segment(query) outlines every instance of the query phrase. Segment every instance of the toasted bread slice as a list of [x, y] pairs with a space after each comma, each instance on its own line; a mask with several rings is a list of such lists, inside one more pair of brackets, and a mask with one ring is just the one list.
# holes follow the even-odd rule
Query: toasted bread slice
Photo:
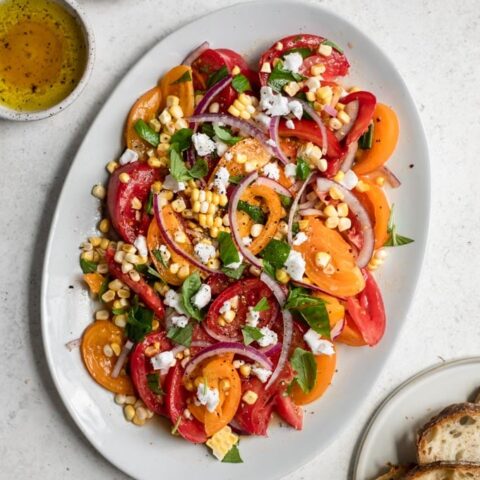
[[389, 471], [380, 476], [375, 479], [378, 480], [402, 480], [407, 472], [411, 467], [412, 466], [408, 466], [396, 465], [388, 464]]
[[480, 463], [480, 405], [472, 403], [463, 403], [449, 406], [432, 419], [419, 431], [417, 439], [417, 455], [419, 464], [427, 464], [439, 461], [452, 462], [464, 461]]
[[401, 480], [480, 480], [480, 465], [466, 462], [457, 463], [439, 462], [418, 466], [409, 471]]

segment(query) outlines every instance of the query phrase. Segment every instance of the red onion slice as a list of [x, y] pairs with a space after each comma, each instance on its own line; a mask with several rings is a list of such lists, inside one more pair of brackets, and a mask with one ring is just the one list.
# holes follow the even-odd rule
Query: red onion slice
[[65, 345], [66, 347], [70, 352], [77, 348], [81, 345], [81, 338], [77, 338], [66, 343]]
[[338, 140], [341, 141], [349, 132], [352, 128], [356, 121], [358, 115], [359, 105], [358, 100], [355, 100], [348, 103], [345, 107], [345, 112], [350, 116], [350, 121], [348, 124], [344, 124], [335, 134]]
[[209, 42], [205, 41], [197, 47], [187, 55], [181, 63], [182, 65], [191, 66], [192, 63], [205, 51], [210, 48], [210, 46]]
[[255, 348], [236, 342], [221, 342], [208, 347], [191, 359], [186, 366], [184, 375], [189, 376], [197, 367], [203, 361], [214, 356], [231, 353], [245, 357], [259, 364], [263, 368], [270, 370], [272, 370], [273, 366], [271, 360], [264, 354]]
[[387, 167], [384, 166], [379, 169], [385, 177], [387, 181], [390, 185], [393, 188], [397, 188], [401, 186], [401, 182], [397, 176]]
[[304, 110], [312, 119], [316, 123], [320, 130], [322, 138], [322, 154], [325, 155], [328, 149], [328, 140], [326, 128], [321, 118], [311, 106], [305, 101], [299, 100], [302, 104]]
[[333, 186], [342, 193], [350, 211], [353, 213], [360, 223], [363, 236], [363, 244], [360, 250], [356, 261], [359, 268], [365, 268], [373, 255], [375, 239], [372, 224], [369, 216], [367, 212], [355, 195], [341, 185], [329, 179], [318, 177], [317, 180], [317, 194], [328, 192]]
[[330, 335], [331, 340], [335, 340], [343, 331], [345, 327], [346, 323], [344, 318], [337, 322], [331, 330]]
[[259, 177], [256, 182], [257, 185], [262, 185], [267, 187], [282, 195], [289, 197], [292, 197], [292, 193], [285, 187], [276, 181], [272, 179], [265, 177]]
[[176, 242], [171, 238], [169, 233], [164, 223], [163, 217], [159, 203], [159, 196], [154, 194], [153, 200], [154, 212], [156, 220], [163, 238], [164, 238], [169, 247], [176, 253], [181, 256], [190, 263], [206, 273], [218, 273], [218, 271], [213, 269], [209, 268], [202, 263], [194, 257], [186, 252], [176, 244]]
[[213, 99], [227, 87], [232, 81], [232, 76], [228, 75], [228, 76], [224, 78], [215, 84], [208, 90], [206, 92], [201, 100], [196, 107], [194, 111], [194, 115], [200, 115], [206, 112]]
[[311, 172], [303, 184], [300, 188], [295, 197], [289, 212], [288, 223], [288, 228], [287, 237], [289, 244], [292, 244], [293, 240], [292, 227], [293, 229], [293, 223], [296, 212], [298, 206], [303, 193], [311, 179], [314, 174], [315, 173]]
[[355, 160], [355, 156], [357, 152], [358, 148], [358, 142], [352, 142], [348, 147], [348, 149], [344, 159], [343, 160], [340, 169], [344, 173], [351, 169]]
[[263, 353], [269, 357], [273, 357], [274, 356], [281, 351], [282, 345], [281, 343], [277, 343], [275, 344], [261, 349], [262, 353]]
[[112, 371], [111, 377], [116, 379], [119, 375], [121, 370], [125, 364], [128, 356], [134, 345], [134, 344], [131, 340], [127, 340], [127, 342], [125, 343], [117, 360]]
[[323, 111], [324, 111], [329, 115], [333, 117], [336, 117], [338, 112], [337, 111], [334, 107], [329, 104], [328, 104], [324, 106]]
[[271, 119], [269, 126], [269, 132], [271, 140], [275, 143], [275, 147], [272, 147], [275, 152], [275, 156], [283, 163], [286, 164], [290, 163], [290, 161], [281, 148], [280, 143], [280, 139], [278, 131], [279, 127], [280, 120], [280, 116], [276, 116]]
[[299, 211], [299, 214], [302, 216], [324, 216], [324, 214], [322, 210], [313, 208], [306, 208], [308, 209], [303, 209]]
[[282, 308], [285, 303], [287, 298], [287, 294], [281, 286], [273, 279], [269, 275], [264, 272], [262, 272], [260, 276], [260, 280], [262, 280], [270, 289], [274, 295], [278, 302]]

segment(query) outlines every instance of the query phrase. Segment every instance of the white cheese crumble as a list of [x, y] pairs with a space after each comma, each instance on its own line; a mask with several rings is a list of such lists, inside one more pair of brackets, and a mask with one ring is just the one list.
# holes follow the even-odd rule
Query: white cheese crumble
[[248, 312], [246, 318], [246, 324], [251, 327], [257, 327], [259, 320], [260, 316], [260, 312], [254, 310], [254, 307], [249, 307]]
[[216, 152], [219, 157], [222, 157], [227, 151], [229, 147], [227, 144], [221, 141], [215, 137], [214, 139], [215, 141], [216, 148]]
[[120, 165], [125, 165], [129, 163], [132, 163], [138, 160], [138, 154], [133, 150], [127, 148], [120, 157], [119, 160]]
[[170, 190], [176, 193], [177, 192], [185, 190], [186, 186], [185, 187], [185, 182], [180, 182], [175, 179], [171, 174], [170, 174], [165, 177], [162, 187], [162, 188], [166, 190]]
[[295, 129], [295, 125], [293, 121], [294, 120], [288, 119], [285, 124], [288, 129]]
[[230, 177], [228, 169], [225, 167], [220, 167], [215, 174], [215, 178], [214, 179], [213, 184], [217, 191], [220, 195], [226, 194], [226, 191], [229, 184], [229, 179]]
[[283, 69], [289, 71], [293, 73], [299, 73], [299, 70], [303, 63], [303, 58], [301, 54], [297, 52], [293, 52], [284, 56], [284, 58]]
[[224, 157], [226, 161], [231, 161], [233, 159], [233, 155], [232, 152], [227, 151], [226, 153], [225, 151]]
[[194, 252], [203, 264], [207, 264], [209, 260], [215, 257], [216, 251], [214, 246], [206, 243], [201, 242], [196, 244], [194, 248]]
[[163, 245], [160, 245], [158, 250], [159, 250], [162, 260], [167, 264], [171, 257], [171, 254], [167, 247], [168, 246], [161, 244]]
[[263, 113], [260, 112], [256, 114], [254, 118], [256, 122], [260, 123], [262, 126], [268, 129], [271, 121], [271, 118], [267, 115]]
[[210, 413], [213, 413], [217, 407], [219, 403], [219, 392], [217, 388], [212, 389], [203, 383], [200, 383], [197, 388], [197, 393], [196, 395], [199, 405], [204, 405]]
[[226, 313], [232, 309], [231, 301], [227, 300], [222, 305], [219, 310], [219, 313], [222, 315]]
[[302, 119], [303, 113], [303, 107], [301, 103], [297, 100], [290, 100], [288, 104], [289, 110], [298, 120]]
[[266, 383], [269, 378], [272, 374], [270, 370], [262, 368], [257, 366], [253, 366], [251, 370], [252, 374], [258, 378], [261, 382], [262, 383]]
[[248, 246], [253, 242], [253, 239], [249, 236], [245, 236], [247, 237], [243, 237], [242, 240], [243, 245]]
[[214, 141], [207, 135], [203, 133], [196, 133], [192, 135], [192, 141], [195, 149], [199, 156], [206, 156], [212, 153], [216, 150], [216, 145]]
[[321, 83], [319, 79], [315, 77], [311, 77], [306, 80], [305, 84], [309, 90], [315, 92], [321, 85]]
[[182, 306], [181, 300], [181, 296], [177, 292], [172, 289], [171, 289], [166, 292], [164, 299], [164, 304], [176, 310], [177, 312], [182, 314], [185, 313]]
[[289, 254], [285, 263], [285, 267], [288, 273], [293, 280], [301, 281], [303, 278], [306, 263], [301, 253], [292, 249]]
[[280, 94], [275, 94], [271, 87], [263, 86], [260, 90], [260, 108], [264, 111], [271, 116], [281, 116], [286, 115], [290, 112], [289, 105], [289, 100], [285, 97]]
[[211, 288], [210, 286], [206, 284], [202, 284], [200, 288], [197, 292], [192, 298], [192, 302], [194, 306], [201, 310], [203, 308], [210, 302], [212, 297], [211, 292]]
[[138, 235], [134, 242], [134, 246], [137, 248], [139, 255], [143, 257], [147, 257], [148, 253], [147, 244], [145, 236], [141, 235]]
[[256, 342], [262, 347], [267, 347], [274, 344], [278, 343], [278, 335], [268, 327], [264, 327], [260, 329], [260, 333], [264, 336]]
[[174, 315], [170, 318], [172, 325], [173, 325], [177, 327], [184, 328], [187, 326], [189, 320], [187, 316], [183, 315]]
[[242, 264], [243, 260], [243, 256], [242, 254], [238, 252], [239, 258], [240, 259], [236, 262], [233, 262], [227, 265], [225, 265], [225, 268], [234, 269], [235, 269], [239, 268]]
[[280, 177], [280, 173], [279, 168], [277, 163], [271, 162], [265, 165], [262, 170], [265, 175], [266, 176], [271, 179], [278, 181]]
[[358, 183], [358, 178], [354, 171], [352, 170], [347, 170], [349, 171], [345, 172], [344, 178], [340, 181], [339, 182], [340, 184], [349, 190], [352, 190]]
[[285, 175], [290, 178], [294, 178], [296, 177], [296, 173], [297, 165], [293, 163], [290, 163], [286, 165], [284, 171], [285, 171]]
[[175, 366], [176, 362], [172, 351], [164, 351], [152, 357], [150, 361], [152, 366], [154, 370], [160, 370], [161, 373], [167, 373], [171, 367]]
[[298, 232], [295, 236], [293, 240], [293, 245], [296, 246], [302, 245], [308, 238], [306, 234], [303, 232]]
[[314, 355], [326, 355], [330, 356], [335, 354], [335, 350], [333, 346], [332, 342], [321, 338], [321, 335], [316, 332], [312, 329], [310, 329], [304, 334], [303, 338], [308, 345]]

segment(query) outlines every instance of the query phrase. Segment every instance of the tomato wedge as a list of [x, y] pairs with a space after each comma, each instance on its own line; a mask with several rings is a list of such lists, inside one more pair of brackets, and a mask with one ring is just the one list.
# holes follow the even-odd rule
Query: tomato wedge
[[194, 109], [194, 92], [191, 67], [183, 65], [179, 65], [172, 69], [163, 76], [159, 83], [163, 98], [166, 100], [169, 95], [177, 96], [184, 115], [185, 117], [192, 116]]
[[303, 421], [304, 413], [302, 408], [295, 404], [291, 397], [281, 394], [280, 394], [275, 397], [275, 409], [278, 414], [284, 421], [297, 430], [302, 430], [303, 426]]
[[116, 379], [111, 376], [116, 361], [116, 357], [107, 357], [104, 353], [104, 346], [114, 343], [122, 345], [123, 341], [123, 331], [118, 327], [109, 321], [98, 320], [87, 328], [84, 332], [81, 345], [81, 353], [85, 365], [92, 378], [99, 384], [108, 390], [114, 393], [130, 395], [134, 394], [134, 389], [129, 377], [125, 374], [121, 373]]
[[[168, 350], [172, 348], [170, 341], [166, 337], [165, 331], [146, 335], [144, 339], [135, 346], [130, 358], [130, 372], [133, 383], [141, 399], [150, 410], [159, 415], [165, 416], [167, 413], [164, 399], [164, 395], [157, 394], [149, 387], [148, 374], [154, 374], [155, 372], [151, 364], [150, 357], [146, 356], [145, 351], [148, 347], [154, 346], [158, 347], [157, 353]], [[160, 376], [158, 385], [161, 389], [163, 380]]]
[[[144, 163], [137, 161], [126, 165], [116, 170], [110, 177], [108, 188], [107, 205], [112, 224], [123, 240], [129, 243], [133, 243], [139, 234], [146, 235], [150, 222], [150, 218], [143, 208], [139, 210], [132, 209], [132, 202], [135, 197], [144, 205], [148, 199], [153, 182], [161, 179], [160, 171], [151, 167]], [[127, 183], [122, 183], [119, 178], [122, 173], [128, 174], [130, 179]]]
[[358, 101], [358, 112], [357, 117], [353, 126], [346, 136], [345, 141], [346, 145], [349, 145], [359, 139], [367, 130], [372, 119], [374, 113], [376, 102], [376, 98], [372, 93], [364, 91], [357, 91], [359, 92], [354, 92], [341, 99], [340, 102], [345, 105], [353, 101]]
[[357, 347], [363, 346], [367, 345], [360, 332], [357, 328], [353, 322], [352, 318], [348, 312], [346, 312], [345, 317], [345, 321], [346, 323], [343, 330], [339, 336], [335, 340], [335, 342], [342, 343], [350, 346]]
[[[269, 309], [259, 312], [259, 328], [271, 325], [276, 318], [279, 312], [279, 305], [269, 287], [259, 279], [252, 278], [237, 282], [225, 289], [211, 304], [204, 322], [211, 331], [235, 341], [241, 340], [242, 336], [241, 327], [245, 325], [247, 315], [248, 311], [248, 307], [254, 307], [263, 297], [268, 301]], [[226, 323], [222, 327], [219, 322], [221, 316], [220, 310], [225, 302], [232, 299], [238, 296], [238, 305], [235, 317], [231, 323]]]
[[141, 278], [139, 281], [133, 281], [129, 275], [122, 272], [120, 265], [114, 261], [115, 251], [112, 247], [109, 247], [105, 253], [105, 257], [109, 271], [112, 275], [120, 280], [130, 288], [135, 293], [139, 296], [141, 301], [149, 308], [152, 310], [157, 318], [162, 319], [164, 315], [164, 307], [161, 298], [158, 296], [150, 285]]

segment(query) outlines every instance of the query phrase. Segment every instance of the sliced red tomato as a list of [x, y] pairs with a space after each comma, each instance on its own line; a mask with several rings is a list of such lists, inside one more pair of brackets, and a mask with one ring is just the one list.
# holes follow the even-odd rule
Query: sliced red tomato
[[377, 284], [372, 275], [364, 268], [362, 272], [365, 279], [365, 289], [356, 296], [347, 298], [347, 310], [350, 317], [365, 341], [370, 346], [374, 346], [380, 341], [384, 334], [386, 323], [386, 316], [382, 296]]
[[[144, 209], [138, 211], [132, 208], [132, 200], [136, 197], [144, 205], [148, 199], [151, 187], [154, 181], [160, 180], [161, 176], [159, 169], [155, 169], [142, 162], [137, 161], [126, 165], [118, 169], [111, 175], [108, 186], [107, 206], [113, 226], [125, 242], [133, 243], [139, 234], [146, 236], [150, 222], [150, 218]], [[129, 174], [130, 179], [127, 183], [123, 183], [118, 179], [121, 173]], [[137, 217], [137, 212], [140, 212], [140, 218]]]
[[[209, 329], [232, 340], [241, 340], [242, 336], [241, 327], [245, 325], [248, 311], [248, 307], [254, 307], [262, 298], [266, 298], [270, 308], [259, 313], [259, 328], [270, 325], [276, 318], [279, 312], [279, 305], [269, 287], [259, 279], [252, 278], [245, 280], [239, 281], [229, 287], [218, 296], [211, 305], [204, 321]], [[227, 323], [223, 326], [219, 325], [220, 314], [220, 310], [225, 302], [232, 299], [238, 296], [238, 304], [235, 317], [231, 323]]]
[[[318, 63], [325, 65], [326, 69], [322, 76], [326, 80], [330, 80], [340, 76], [344, 76], [348, 73], [349, 63], [345, 55], [334, 48], [331, 55], [327, 57], [318, 55], [318, 49], [321, 43], [327, 40], [323, 37], [310, 34], [298, 34], [286, 37], [274, 43], [261, 57], [259, 63], [259, 71], [264, 63], [268, 62], [272, 67], [273, 61], [277, 58], [281, 58], [291, 50], [298, 48], [307, 48], [311, 51], [311, 55], [305, 59], [302, 67], [301, 72], [309, 73], [310, 67]], [[269, 73], [259, 73], [261, 85], [266, 85], [268, 81]], [[279, 42], [282, 46], [281, 50], [276, 48]]]
[[376, 104], [376, 98], [372, 93], [364, 91], [350, 93], [350, 94], [340, 100], [341, 103], [346, 105], [353, 101], [358, 101], [359, 108], [355, 123], [345, 138], [345, 142], [347, 146], [356, 141], [366, 132], [373, 117]]
[[284, 421], [297, 430], [302, 430], [303, 426], [303, 421], [304, 413], [302, 408], [294, 403], [291, 397], [283, 394], [280, 394], [275, 397], [275, 409], [278, 414]]
[[171, 420], [173, 425], [177, 425], [177, 430], [180, 435], [187, 440], [193, 443], [206, 443], [207, 437], [203, 424], [195, 418], [186, 418], [183, 413], [187, 407], [187, 399], [189, 395], [182, 382], [183, 376], [183, 369], [178, 362], [175, 366], [170, 369], [166, 381], [166, 402], [167, 412]]
[[[165, 332], [150, 333], [140, 342], [135, 347], [130, 358], [130, 374], [134, 385], [141, 399], [150, 410], [159, 415], [165, 416], [167, 413], [164, 399], [164, 395], [157, 394], [149, 387], [148, 374], [156, 374], [152, 366], [150, 357], [146, 356], [145, 351], [147, 347], [159, 347], [155, 350], [159, 353], [173, 348], [170, 342], [166, 337]], [[165, 379], [159, 376], [158, 387], [162, 388]]]
[[207, 278], [206, 283], [210, 286], [212, 295], [214, 297], [218, 295], [222, 292], [229, 286], [235, 282], [235, 280], [228, 276], [221, 273], [216, 274], [212, 274]]
[[114, 277], [120, 280], [129, 287], [132, 291], [138, 295], [140, 299], [146, 306], [152, 310], [157, 318], [162, 319], [164, 315], [164, 307], [161, 299], [150, 285], [141, 278], [139, 281], [133, 281], [129, 275], [122, 272], [120, 265], [114, 261], [115, 251], [112, 247], [109, 247], [105, 253], [105, 257], [109, 271]]

